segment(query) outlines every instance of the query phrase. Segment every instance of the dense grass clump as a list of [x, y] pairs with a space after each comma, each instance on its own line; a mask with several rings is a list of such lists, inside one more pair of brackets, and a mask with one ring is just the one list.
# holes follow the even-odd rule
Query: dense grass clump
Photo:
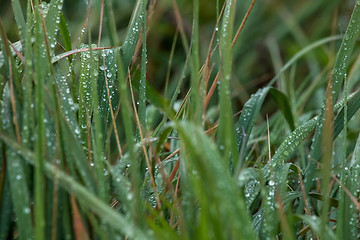
[[359, 90], [360, 70], [358, 39], [360, 28], [360, 1], [255, 1], [144, 0], [130, 1], [24, 1], [15, 0], [2, 4], [0, 23], [0, 118], [0, 239], [295, 239], [359, 239], [360, 146], [359, 123], [360, 94]]

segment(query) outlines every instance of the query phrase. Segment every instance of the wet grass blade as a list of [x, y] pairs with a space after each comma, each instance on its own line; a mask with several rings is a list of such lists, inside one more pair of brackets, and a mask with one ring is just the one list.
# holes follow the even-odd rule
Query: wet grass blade
[[238, 156], [238, 151], [236, 147], [235, 135], [234, 126], [232, 115], [232, 109], [230, 89], [230, 85], [232, 65], [232, 41], [233, 29], [235, 14], [236, 1], [232, 0], [228, 0], [226, 4], [223, 16], [223, 20], [220, 35], [220, 104], [220, 117], [219, 124], [218, 141], [219, 147], [224, 156], [227, 158], [231, 153], [233, 161], [233, 165], [237, 166], [239, 157]]
[[[259, 113], [263, 102], [269, 91], [269, 87], [264, 87], [266, 88], [260, 89], [253, 95], [250, 98], [245, 104], [242, 110], [242, 112], [238, 121], [236, 124], [236, 130], [237, 144], [239, 151], [241, 150], [242, 146], [247, 147], [247, 143], [249, 139], [251, 132]], [[241, 162], [239, 166], [243, 166]], [[244, 155], [246, 156], [246, 152]]]
[[78, 123], [80, 128], [80, 134], [82, 143], [85, 148], [88, 148], [88, 127], [89, 129], [91, 124], [90, 121], [91, 117], [91, 113], [93, 109], [93, 90], [92, 92], [93, 85], [91, 81], [91, 76], [95, 74], [95, 70], [97, 72], [98, 67], [94, 69], [90, 69], [90, 63], [92, 59], [98, 59], [97, 53], [93, 50], [92, 53], [86, 52], [81, 52], [80, 69], [80, 74], [78, 99], [79, 103], [78, 119]]
[[69, 29], [66, 20], [64, 16], [61, 11], [60, 16], [59, 31], [62, 38], [64, 44], [64, 48], [68, 51], [72, 50], [71, 41], [71, 39]]
[[[14, 212], [18, 218], [17, 225], [19, 232], [20, 239], [25, 239], [29, 236], [33, 236], [33, 232], [31, 214], [30, 204], [29, 193], [26, 176], [24, 172], [24, 163], [20, 157], [12, 148], [2, 149], [5, 154], [2, 160], [8, 164], [4, 165], [8, 176], [9, 185], [14, 208]], [[10, 135], [16, 137], [13, 129], [11, 108], [10, 97], [10, 89], [7, 84], [7, 86], [4, 90], [3, 102], [1, 111], [2, 115], [2, 130]]]
[[[141, 18], [143, 19], [142, 24], [142, 46], [141, 67], [141, 74], [139, 90], [138, 114], [140, 123], [140, 125], [143, 131], [147, 130], [146, 129], [146, 76], [147, 54], [147, 49], [146, 40], [147, 42], [146, 34], [147, 24], [146, 20], [147, 16], [146, 11], [146, 3], [144, 3], [143, 6]], [[138, 138], [139, 139], [140, 135]]]
[[320, 232], [324, 230], [320, 228], [320, 221], [319, 217], [314, 216], [302, 215], [297, 215], [295, 216], [299, 218], [302, 220], [307, 224], [308, 224], [313, 231], [319, 236], [323, 236], [326, 238], [324, 239], [334, 240], [336, 239], [335, 235], [327, 225], [324, 231], [325, 232]]
[[44, 197], [45, 195], [45, 177], [44, 173], [45, 151], [45, 125], [43, 121], [45, 117], [44, 94], [44, 88], [46, 76], [48, 72], [48, 66], [46, 60], [44, 59], [45, 51], [44, 34], [42, 30], [42, 17], [39, 2], [35, 1], [35, 17], [37, 24], [35, 24], [34, 34], [35, 38], [35, 68], [36, 72], [35, 93], [36, 117], [37, 125], [37, 138], [35, 144], [36, 156], [34, 180], [35, 188], [34, 192], [35, 212], [35, 238], [41, 240], [45, 240], [45, 208], [46, 206]]
[[[202, 237], [208, 237], [212, 235], [218, 239], [229, 239], [233, 238], [250, 239], [257, 239], [253, 231], [249, 216], [246, 213], [245, 200], [236, 189], [236, 185], [233, 181], [228, 169], [228, 165], [226, 161], [221, 161], [222, 157], [215, 144], [203, 133], [199, 127], [187, 121], [181, 121], [171, 124], [179, 133], [184, 145], [186, 154], [184, 155], [186, 168], [189, 170], [184, 177], [189, 179], [193, 184], [193, 191], [195, 191], [196, 196], [200, 196], [199, 201], [202, 211], [201, 215], [206, 214], [206, 218], [201, 219], [207, 222], [199, 223], [199, 232], [203, 224], [208, 227], [206, 231], [202, 233]], [[220, 208], [206, 208], [210, 202], [215, 205], [220, 204], [224, 207]], [[226, 223], [230, 221], [231, 225]], [[209, 186], [212, 186], [210, 190]]]
[[[337, 55], [336, 60], [334, 67], [332, 71], [332, 104], [336, 101], [342, 86], [343, 81], [347, 76], [346, 72], [350, 62], [350, 58], [352, 53], [354, 49], [354, 46], [360, 30], [360, 0], [356, 3], [350, 20], [346, 31], [341, 45]], [[310, 154], [311, 158], [315, 161], [310, 161], [309, 164], [310, 173], [307, 174], [306, 183], [307, 181], [306, 187], [308, 191], [313, 185], [313, 171], [316, 167], [316, 162], [320, 161], [321, 154], [322, 124], [324, 117], [324, 111], [322, 110], [319, 118], [319, 122], [314, 136]]]
[[[130, 223], [121, 215], [115, 211], [112, 210], [108, 205], [103, 202], [94, 194], [89, 191], [84, 187], [78, 183], [71, 177], [62, 171], [56, 168], [51, 164], [45, 161], [44, 168], [45, 172], [48, 177], [58, 181], [60, 186], [64, 189], [69, 193], [74, 195], [83, 205], [95, 213], [107, 224], [113, 228], [127, 235], [131, 238], [138, 239], [152, 239], [151, 233], [146, 233], [141, 230], [137, 227]], [[36, 155], [32, 152], [22, 146], [18, 144], [13, 140], [7, 136], [0, 132], [0, 137], [11, 149], [20, 153], [26, 160], [32, 164], [35, 164], [36, 159]]]
[[122, 56], [122, 61], [124, 65], [124, 68], [127, 72], [127, 70], [130, 65], [131, 61], [138, 39], [140, 32], [141, 22], [142, 22], [141, 18], [143, 10], [142, 4], [146, 4], [146, 0], [137, 0], [133, 11], [132, 15], [123, 44], [121, 48]]
[[19, 29], [20, 36], [23, 42], [25, 42], [26, 36], [26, 25], [25, 20], [21, 7], [19, 0], [14, 0], [12, 1], [11, 1], [14, 14], [17, 26], [18, 26], [18, 31]]
[[[337, 222], [336, 234], [338, 239], [356, 239], [358, 235], [358, 228], [359, 220], [355, 210], [354, 209], [356, 208], [346, 193], [341, 189], [339, 200], [339, 211], [338, 215]], [[359, 189], [360, 173], [359, 175], [360, 165], [360, 136], [359, 134], [351, 160], [349, 163], [345, 163], [342, 173], [342, 177], [341, 179], [343, 184], [350, 192], [353, 196], [357, 196]]]
[[49, 44], [51, 53], [49, 54], [53, 55], [54, 47], [55, 49], [56, 39], [56, 35], [58, 31], [59, 27], [58, 28], [60, 21], [60, 14], [62, 10], [62, 8], [63, 0], [52, 0], [50, 3], [46, 17], [45, 21], [46, 23], [46, 29], [47, 33], [46, 34], [48, 39], [47, 40]]

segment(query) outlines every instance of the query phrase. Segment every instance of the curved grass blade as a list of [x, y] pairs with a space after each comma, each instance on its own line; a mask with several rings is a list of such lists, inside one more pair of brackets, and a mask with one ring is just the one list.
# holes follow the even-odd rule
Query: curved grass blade
[[325, 239], [334, 240], [336, 240], [336, 238], [334, 234], [328, 226], [325, 227], [325, 231], [323, 233], [321, 232], [320, 221], [319, 217], [306, 215], [295, 215], [302, 220], [311, 227], [311, 228], [316, 234], [320, 236], [321, 235], [325, 236]]
[[[112, 209], [106, 204], [100, 200], [97, 196], [89, 191], [61, 170], [57, 169], [51, 164], [49, 162], [45, 162], [44, 167], [45, 172], [48, 177], [58, 181], [59, 185], [63, 188], [69, 193], [74, 195], [83, 205], [92, 211], [102, 219], [103, 221], [114, 229], [119, 231], [125, 234], [130, 238], [135, 239], [152, 239], [152, 235], [148, 232], [144, 232], [140, 229], [132, 224], [123, 216]], [[32, 164], [35, 164], [35, 157], [34, 153], [25, 148], [21, 145], [18, 144], [12, 139], [0, 132], [0, 139], [4, 142], [13, 150], [20, 153], [26, 160]]]
[[[257, 118], [264, 100], [268, 93], [270, 88], [266, 87], [261, 89], [260, 89], [254, 94], [250, 98], [245, 104], [243, 108], [239, 119], [235, 127], [237, 142], [237, 146], [240, 152], [241, 148], [246, 149], [250, 134]], [[240, 163], [240, 168], [243, 163]], [[246, 156], [246, 153], [243, 155]]]
[[330, 42], [338, 40], [341, 40], [343, 37], [339, 35], [335, 35], [337, 36], [332, 36], [321, 39], [313, 43], [312, 43], [301, 50], [292, 57], [278, 72], [272, 79], [268, 84], [268, 86], [269, 86], [273, 85], [276, 80], [291, 66], [299, 59], [309, 52], [318, 47]]
[[[347, 69], [350, 62], [350, 58], [353, 51], [356, 40], [357, 40], [360, 29], [360, 0], [356, 3], [346, 31], [341, 45], [337, 55], [336, 60], [334, 67], [332, 71], [332, 105], [336, 101], [340, 91], [343, 81], [346, 76]], [[314, 170], [318, 161], [319, 161], [321, 156], [322, 136], [322, 124], [324, 120], [324, 109], [323, 107], [319, 119], [318, 127], [316, 129], [311, 148], [310, 157], [315, 161], [310, 161], [308, 167], [310, 171], [305, 180], [307, 192], [314, 185], [313, 180], [312, 182]]]
[[[201, 219], [207, 222], [201, 222], [199, 228], [207, 226], [208, 231], [200, 236], [207, 237], [214, 233], [215, 238], [222, 239], [230, 239], [234, 238], [245, 239], [256, 239], [250, 219], [246, 212], [245, 200], [240, 194], [228, 170], [228, 162], [223, 160], [217, 147], [203, 132], [201, 128], [190, 122], [186, 121], [179, 121], [171, 124], [179, 133], [185, 149], [185, 161], [186, 169], [190, 170], [185, 172], [186, 176], [181, 176], [188, 179], [194, 184], [192, 186], [193, 190], [186, 191], [194, 191], [195, 195], [199, 197], [199, 205], [202, 210], [200, 215], [207, 214], [206, 218]], [[208, 204], [215, 206], [219, 204], [222, 206], [221, 210], [218, 208], [207, 208]]]

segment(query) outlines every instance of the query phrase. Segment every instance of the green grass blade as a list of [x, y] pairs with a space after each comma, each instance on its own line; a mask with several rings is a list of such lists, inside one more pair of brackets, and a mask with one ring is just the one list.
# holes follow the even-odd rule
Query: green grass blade
[[48, 38], [48, 42], [50, 47], [51, 55], [52, 57], [56, 42], [56, 35], [58, 31], [59, 27], [58, 28], [60, 21], [60, 14], [62, 10], [62, 8], [63, 0], [52, 0], [50, 3], [46, 17], [45, 21], [46, 23], [46, 29], [47, 33], [46, 34]]
[[143, 9], [142, 5], [147, 3], [146, 2], [145, 0], [137, 0], [135, 5], [129, 25], [125, 37], [124, 42], [121, 48], [122, 54], [122, 61], [124, 65], [124, 69], [125, 69], [127, 73], [127, 70], [130, 65], [131, 61], [138, 39], [142, 20], [141, 19]]
[[[236, 128], [237, 145], [239, 150], [241, 150], [242, 146], [247, 147], [247, 143], [253, 127], [260, 111], [263, 102], [269, 91], [269, 87], [264, 87], [266, 88], [260, 89], [253, 95], [251, 97], [245, 104], [242, 110], [242, 112], [238, 121], [236, 124]], [[241, 167], [243, 163], [240, 163], [239, 167]]]
[[238, 151], [236, 148], [234, 125], [232, 115], [232, 109], [230, 89], [230, 85], [232, 65], [232, 43], [233, 29], [235, 14], [236, 1], [232, 0], [228, 0], [226, 4], [223, 16], [223, 20], [222, 25], [220, 36], [220, 82], [220, 116], [219, 125], [218, 140], [219, 146], [224, 156], [228, 157], [231, 152], [234, 163], [234, 166], [237, 166], [238, 159]]
[[25, 42], [26, 36], [26, 27], [25, 20], [21, 7], [19, 0], [13, 0], [11, 1], [14, 14], [15, 18], [22, 41]]
[[[146, 130], [146, 75], [147, 53], [147, 49], [146, 40], [147, 42], [146, 34], [147, 24], [146, 20], [147, 16], [146, 11], [146, 3], [143, 3], [142, 16], [143, 21], [142, 22], [142, 47], [141, 68], [141, 74], [139, 90], [138, 114], [140, 123], [140, 125], [141, 129], [142, 127], [142, 131]], [[138, 138], [140, 141], [140, 136]]]
[[[231, 176], [228, 170], [228, 166], [226, 161], [222, 161], [221, 155], [215, 144], [203, 133], [201, 129], [192, 123], [185, 121], [171, 123], [179, 133], [180, 137], [184, 144], [186, 154], [185, 157], [185, 164], [189, 170], [184, 177], [191, 179], [196, 196], [201, 196], [199, 199], [200, 208], [202, 209], [201, 215], [205, 214], [209, 216], [204, 219], [205, 222], [199, 223], [201, 228], [201, 224], [208, 224], [206, 230], [205, 235], [199, 235], [205, 237], [213, 236], [218, 239], [230, 239], [234, 238], [249, 239], [256, 239], [249, 217], [246, 213], [245, 201], [238, 191], [236, 185]], [[220, 204], [222, 208], [206, 208], [209, 204], [214, 205]]]
[[[103, 130], [105, 133], [110, 122], [111, 124], [110, 105], [110, 100], [111, 102], [112, 110], [115, 114], [119, 104], [119, 100], [118, 87], [116, 83], [117, 77], [117, 65], [115, 53], [114, 49], [108, 49], [101, 52], [100, 62], [99, 63], [100, 67], [98, 83], [98, 89], [100, 102], [99, 105], [100, 116], [104, 121], [103, 127], [105, 128]], [[107, 89], [109, 89], [109, 95], [107, 90]]]
[[[0, 213], [0, 239], [7, 239], [11, 232], [12, 223], [13, 207], [13, 206], [9, 184], [9, 178], [5, 178], [4, 180], [3, 178], [3, 182], [1, 190], [1, 195], [0, 202], [1, 200]], [[6, 175], [5, 174], [5, 169], [1, 170], [3, 171], [2, 176]]]
[[24, 108], [23, 117], [23, 123], [22, 140], [25, 146], [30, 146], [30, 141], [31, 135], [34, 128], [34, 110], [32, 106], [34, 101], [33, 94], [33, 65], [32, 42], [31, 40], [32, 36], [32, 32], [33, 16], [31, 13], [31, 5], [28, 1], [27, 8], [27, 16], [26, 29], [25, 52], [25, 70], [24, 87], [25, 85], [24, 92], [24, 99], [23, 110]]
[[64, 44], [64, 48], [68, 51], [72, 50], [71, 41], [70, 33], [69, 30], [68, 25], [64, 16], [62, 12], [60, 12], [60, 16], [59, 29], [60, 34], [62, 38]]
[[[12, 148], [6, 148], [6, 156], [3, 160], [4, 162], [6, 158], [7, 164], [2, 166], [6, 166], [11, 194], [13, 202], [15, 212], [17, 219], [17, 225], [19, 233], [20, 239], [27, 239], [28, 237], [32, 238], [33, 234], [32, 222], [30, 212], [31, 214], [30, 204], [29, 193], [26, 176], [24, 172], [24, 163]], [[10, 101], [10, 91], [9, 87], [4, 88], [4, 93], [1, 113], [3, 117], [2, 122], [2, 130], [12, 136], [16, 136], [15, 135], [12, 124], [12, 117]]]
[[45, 151], [45, 125], [43, 121], [45, 117], [44, 96], [44, 90], [45, 80], [48, 70], [47, 63], [43, 56], [45, 55], [44, 34], [42, 30], [42, 18], [39, 3], [35, 0], [35, 18], [37, 23], [34, 30], [35, 40], [35, 68], [36, 72], [35, 79], [38, 79], [35, 83], [35, 101], [36, 109], [37, 131], [37, 138], [35, 144], [36, 152], [36, 156], [34, 180], [35, 188], [34, 192], [35, 206], [35, 238], [39, 240], [45, 240], [45, 198], [44, 200], [45, 192], [44, 173]]
[[302, 49], [291, 58], [278, 72], [272, 79], [268, 84], [268, 86], [269, 86], [273, 85], [276, 80], [289, 68], [298, 60], [306, 54], [313, 50], [314, 49], [319, 47], [325, 44], [334, 41], [343, 39], [342, 38], [342, 36], [336, 35], [337, 36], [332, 36], [321, 39], [310, 44], [304, 48]]
[[270, 94], [272, 95], [284, 116], [289, 126], [292, 131], [295, 130], [295, 125], [294, 120], [289, 102], [288, 98], [287, 97], [284, 93], [280, 91], [275, 88], [271, 88], [270, 90]]
[[199, 0], [193, 0], [193, 18], [192, 29], [191, 48], [190, 63], [191, 63], [190, 67], [191, 79], [191, 97], [192, 101], [190, 101], [190, 114], [191, 118], [198, 124], [200, 124], [202, 119], [202, 114], [203, 110], [202, 108], [203, 104], [204, 90], [205, 90], [203, 84], [200, 83], [201, 79], [199, 72], [199, 13]]
[[88, 148], [87, 144], [88, 138], [88, 129], [90, 126], [90, 122], [91, 114], [93, 107], [93, 90], [92, 92], [93, 85], [91, 81], [91, 76], [97, 71], [98, 67], [94, 69], [91, 69], [90, 66], [91, 59], [98, 59], [97, 53], [93, 51], [91, 54], [88, 52], [82, 52], [81, 55], [79, 89], [78, 97], [79, 105], [78, 118], [78, 122], [80, 129], [80, 133], [82, 144], [85, 148]]
[[358, 38], [359, 33], [360, 29], [360, 0], [356, 3], [351, 17], [342, 42], [336, 58], [336, 62], [332, 71], [332, 86], [333, 84], [332, 94], [333, 104], [337, 100], [337, 96], [338, 96], [341, 89], [342, 84], [346, 75], [347, 69], [349, 65], [351, 55], [354, 49], [355, 43]]
[[334, 240], [336, 239], [335, 235], [327, 225], [324, 232], [321, 232], [322, 230], [320, 226], [320, 221], [319, 217], [306, 215], [295, 215], [298, 217], [311, 227], [311, 228], [316, 234], [320, 236], [322, 235], [326, 238], [324, 239]]
[[[349, 101], [348, 99], [347, 106], [347, 121], [349, 121], [355, 114], [359, 109], [360, 107], [360, 91], [357, 91], [355, 94], [351, 95], [351, 97]], [[343, 109], [339, 112], [334, 121], [334, 138], [336, 138], [344, 128], [344, 116], [345, 108], [341, 108]]]
[[[97, 182], [97, 188], [99, 195], [100, 199], [106, 202], [108, 199], [107, 192], [108, 194], [108, 186], [106, 186], [104, 172], [105, 171], [104, 164], [104, 159], [105, 161], [103, 150], [104, 143], [103, 141], [102, 122], [100, 118], [99, 103], [97, 86], [98, 78], [98, 72], [99, 66], [97, 52], [93, 52], [90, 45], [90, 56], [95, 56], [89, 59], [89, 65], [88, 65], [90, 73], [88, 81], [90, 81], [91, 87], [92, 100], [93, 112], [93, 128], [91, 129], [92, 133], [93, 147], [94, 155], [93, 153], [94, 166]], [[90, 30], [89, 32], [89, 39], [90, 37]]]
[[[343, 188], [341, 188], [338, 213], [336, 233], [338, 239], [356, 239], [358, 236], [358, 226], [359, 222], [358, 217], [354, 209], [356, 208], [350, 199], [348, 195], [344, 192]], [[341, 180], [344, 185], [349, 191], [352, 195], [356, 197], [358, 193], [359, 188], [360, 176], [359, 172], [360, 168], [360, 136], [359, 134], [352, 157], [349, 163], [345, 164], [343, 169], [342, 176]]]
[[[127, 221], [123, 216], [112, 209], [106, 204], [100, 200], [97, 196], [89, 191], [84, 187], [77, 182], [71, 177], [62, 171], [55, 168], [51, 163], [45, 162], [44, 167], [45, 172], [48, 177], [58, 181], [60, 186], [65, 189], [68, 193], [72, 194], [86, 207], [92, 211], [102, 219], [103, 221], [114, 229], [122, 232], [127, 235], [131, 238], [138, 239], [152, 239], [151, 233], [144, 232], [137, 227]], [[32, 164], [35, 164], [36, 159], [36, 155], [32, 152], [22, 146], [18, 144], [13, 140], [7, 136], [0, 132], [0, 137], [9, 147], [15, 151], [19, 152], [26, 160]]]
[[[346, 76], [347, 69], [350, 62], [350, 57], [352, 52], [354, 48], [355, 42], [358, 36], [360, 28], [360, 1], [357, 1], [355, 6], [341, 45], [338, 53], [334, 67], [332, 71], [332, 99], [333, 103], [337, 100], [343, 81]], [[324, 116], [323, 109], [319, 118], [319, 123], [314, 136], [310, 154], [310, 157], [315, 161], [310, 161], [309, 168], [311, 172], [307, 174], [306, 183], [307, 181], [306, 187], [308, 191], [314, 184], [312, 180], [313, 178], [313, 171], [316, 167], [316, 162], [320, 161], [321, 154], [322, 124]]]

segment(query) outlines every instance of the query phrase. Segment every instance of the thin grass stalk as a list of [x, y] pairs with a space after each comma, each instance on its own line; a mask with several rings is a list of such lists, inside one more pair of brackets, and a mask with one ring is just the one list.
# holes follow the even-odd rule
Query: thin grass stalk
[[202, 123], [201, 122], [204, 90], [202, 85], [200, 76], [199, 71], [200, 67], [199, 60], [199, 0], [193, 0], [193, 20], [192, 27], [191, 50], [191, 55], [190, 59], [191, 65], [190, 64], [191, 76], [191, 89], [192, 89], [190, 106], [191, 106], [190, 114], [192, 119], [198, 124]]
[[[141, 128], [142, 128], [143, 134], [146, 129], [146, 76], [147, 54], [146, 37], [147, 21], [147, 17], [146, 10], [147, 0], [144, 0], [142, 6], [142, 13], [140, 18], [142, 18], [142, 47], [141, 68], [141, 74], [139, 90], [138, 114], [140, 124], [139, 128]], [[138, 141], [140, 137], [141, 136], [138, 136]], [[140, 129], [139, 130], [140, 133]]]
[[232, 117], [232, 108], [231, 99], [230, 86], [232, 63], [232, 41], [233, 29], [235, 14], [235, 10], [236, 0], [228, 0], [226, 4], [223, 16], [223, 20], [220, 35], [220, 114], [219, 131], [218, 140], [220, 151], [227, 160], [230, 156], [230, 152], [233, 160], [233, 164], [236, 169], [238, 159], [238, 152], [236, 148], [234, 125]]
[[31, 132], [33, 128], [34, 124], [33, 107], [34, 107], [33, 102], [33, 77], [32, 42], [31, 43], [32, 34], [31, 30], [33, 19], [33, 15], [31, 12], [31, 6], [30, 1], [28, 1], [27, 8], [26, 34], [25, 47], [25, 62], [24, 91], [23, 120], [22, 139], [24, 146], [30, 146], [30, 140]]
[[[98, 71], [98, 63], [96, 62], [97, 58], [95, 57], [90, 57], [89, 61], [90, 67], [90, 71], [91, 71], [89, 76], [92, 87], [91, 86], [92, 94], [93, 118], [93, 127], [92, 131], [93, 141], [94, 146], [93, 147], [94, 153], [93, 157], [98, 186], [97, 187], [98, 192], [101, 199], [106, 202], [109, 201], [107, 191], [108, 193], [108, 187], [106, 186], [104, 172], [105, 171], [103, 147], [104, 146], [101, 121], [100, 117], [99, 108], [99, 104], [97, 87]], [[93, 55], [92, 45], [90, 43], [90, 56], [94, 56]], [[91, 32], [89, 29], [89, 39], [91, 39]]]
[[44, 34], [41, 27], [42, 21], [42, 13], [38, 2], [35, 0], [35, 17], [36, 21], [35, 26], [35, 68], [37, 73], [35, 85], [35, 100], [36, 108], [37, 130], [37, 138], [35, 142], [36, 152], [35, 172], [34, 177], [35, 191], [34, 195], [35, 201], [35, 239], [41, 240], [45, 239], [45, 186], [44, 168], [45, 156], [45, 126], [43, 121], [45, 116], [44, 111], [44, 87], [47, 71], [47, 67], [43, 64], [44, 46]]
[[320, 239], [325, 239], [326, 226], [328, 225], [328, 215], [330, 192], [330, 187], [329, 182], [331, 174], [332, 168], [332, 160], [333, 138], [333, 117], [332, 94], [332, 83], [333, 82], [329, 81], [327, 89], [324, 116], [322, 139], [322, 146], [323, 154], [322, 158], [321, 181], [321, 185], [323, 198], [322, 199], [321, 216], [320, 214], [321, 224]]
[[127, 88], [127, 78], [125, 74], [123, 62], [122, 62], [120, 49], [116, 49], [115, 54], [117, 58], [118, 74], [118, 81], [120, 94], [121, 110], [122, 116], [125, 132], [125, 136], [127, 144], [127, 150], [131, 163], [130, 169], [131, 175], [131, 181], [132, 189], [134, 197], [133, 206], [134, 211], [133, 215], [134, 217], [133, 221], [137, 224], [142, 216], [142, 211], [139, 206], [140, 192], [139, 190], [141, 182], [137, 165], [138, 165], [138, 161], [136, 159], [136, 154], [134, 150], [134, 135], [132, 119], [133, 114], [131, 109], [131, 105], [129, 100]]

